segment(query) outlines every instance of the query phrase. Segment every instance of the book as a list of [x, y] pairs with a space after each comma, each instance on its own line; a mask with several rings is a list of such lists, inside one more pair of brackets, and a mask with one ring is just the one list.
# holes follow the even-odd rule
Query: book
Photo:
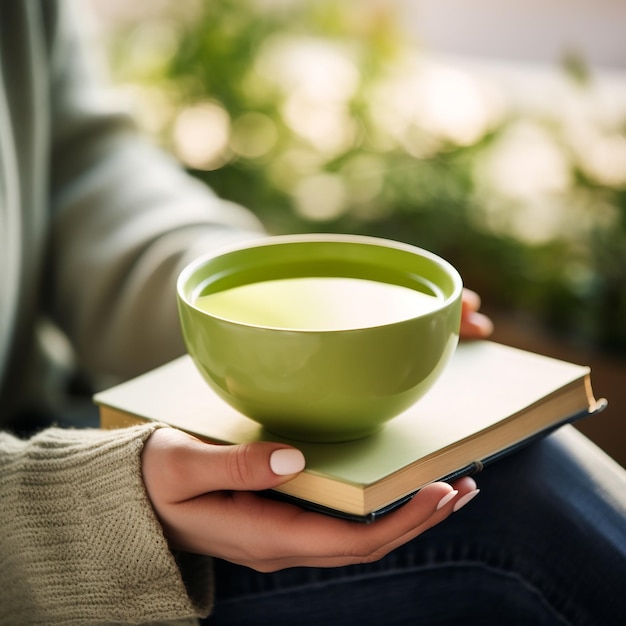
[[410, 408], [387, 423], [378, 433], [359, 440], [326, 444], [291, 441], [274, 435], [224, 402], [202, 378], [190, 357], [186, 355], [133, 379], [95, 394], [102, 428], [118, 428], [153, 420], [166, 423], [212, 443], [232, 444], [263, 440], [286, 442], [302, 450], [307, 460], [305, 471], [267, 495], [288, 499], [308, 508], [351, 519], [370, 522], [408, 501], [417, 491], [429, 483], [468, 475], [561, 426], [602, 410], [607, 400], [595, 400], [592, 388], [590, 368], [485, 340], [460, 343], [447, 368], [431, 390]]

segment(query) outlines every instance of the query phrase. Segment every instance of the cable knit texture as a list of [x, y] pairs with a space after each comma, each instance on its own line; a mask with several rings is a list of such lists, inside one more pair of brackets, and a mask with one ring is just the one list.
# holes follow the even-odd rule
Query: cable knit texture
[[7, 434], [0, 434], [0, 569], [11, 574], [0, 588], [0, 624], [130, 624], [135, 623], [196, 624], [198, 616], [207, 615], [211, 605], [211, 559], [184, 554], [185, 578], [194, 580], [195, 596], [191, 597], [185, 587], [177, 561], [169, 548], [146, 494], [141, 475], [140, 456], [143, 443], [158, 425], [148, 425], [113, 431], [49, 429], [27, 441], [17, 439]]

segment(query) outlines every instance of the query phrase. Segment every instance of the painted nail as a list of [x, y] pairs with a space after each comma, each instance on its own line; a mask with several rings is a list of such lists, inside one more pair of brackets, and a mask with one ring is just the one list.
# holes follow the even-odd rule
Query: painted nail
[[480, 489], [476, 489], [469, 492], [459, 499], [455, 504], [453, 508], [453, 512], [457, 512], [464, 506], [472, 500], [480, 491]]
[[270, 456], [270, 466], [273, 473], [280, 476], [293, 474], [301, 472], [305, 466], [305, 459], [303, 454], [300, 450], [293, 448], [276, 449]]
[[452, 490], [442, 497], [438, 504], [435, 510], [439, 510], [449, 503], [458, 493], [458, 490]]

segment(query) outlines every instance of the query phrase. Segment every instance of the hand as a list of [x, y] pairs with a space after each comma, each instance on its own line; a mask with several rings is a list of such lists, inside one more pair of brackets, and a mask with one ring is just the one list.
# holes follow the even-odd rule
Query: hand
[[464, 288], [462, 296], [462, 309], [460, 335], [462, 339], [476, 339], [488, 337], [493, 331], [493, 324], [491, 320], [483, 314], [478, 312], [480, 308], [481, 302], [480, 296], [475, 292]]
[[435, 483], [423, 488], [407, 505], [371, 524], [352, 522], [304, 510], [292, 504], [276, 501], [257, 495], [254, 491], [273, 488], [297, 475], [304, 468], [304, 458], [298, 450], [277, 443], [263, 442], [229, 446], [208, 444], [175, 429], [162, 428], [155, 431], [146, 442], [142, 455], [142, 470], [148, 494], [172, 548], [217, 557], [264, 572], [297, 566], [328, 567], [374, 561], [443, 520], [477, 493], [475, 482], [470, 478], [462, 478], [452, 486], [445, 483]]

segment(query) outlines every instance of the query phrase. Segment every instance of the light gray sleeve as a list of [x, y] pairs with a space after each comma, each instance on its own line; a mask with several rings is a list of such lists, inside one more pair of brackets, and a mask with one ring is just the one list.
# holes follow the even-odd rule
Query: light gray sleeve
[[86, 56], [71, 15], [61, 12], [51, 45], [53, 149], [51, 174], [53, 223], [53, 253], [49, 279], [54, 318], [75, 343], [83, 366], [127, 378], [177, 356], [183, 351], [175, 302], [175, 280], [181, 268], [192, 258], [221, 245], [263, 235], [261, 226], [253, 215], [239, 206], [219, 198], [204, 185], [193, 179], [170, 157], [138, 135], [129, 117], [117, 111], [110, 94], [95, 77], [94, 66]]

